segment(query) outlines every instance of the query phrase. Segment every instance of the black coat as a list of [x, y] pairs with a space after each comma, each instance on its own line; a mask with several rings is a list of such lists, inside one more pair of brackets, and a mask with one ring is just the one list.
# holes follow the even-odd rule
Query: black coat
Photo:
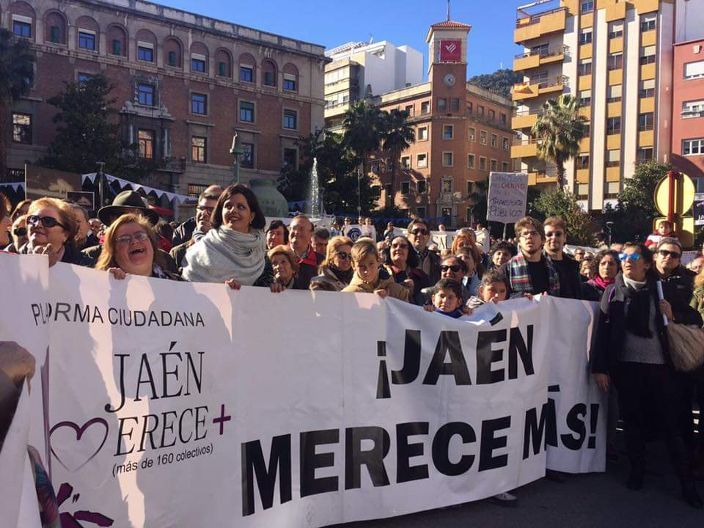
[[693, 295], [693, 282], [696, 275], [693, 271], [687, 269], [682, 266], [678, 266], [667, 278], [660, 277], [662, 284], [664, 297], [672, 305], [673, 315], [677, 323], [701, 326], [702, 322], [701, 316], [696, 309], [689, 305]]
[[564, 298], [581, 299], [583, 286], [579, 272], [580, 264], [572, 257], [563, 253], [563, 257], [561, 261], [556, 261], [552, 259], [544, 252], [545, 257], [550, 260], [559, 276], [560, 288], [560, 293], [559, 297]]
[[179, 225], [174, 231], [172, 239], [172, 245], [175, 246], [182, 244], [190, 240], [194, 231], [196, 227], [196, 222], [195, 217], [191, 217]]

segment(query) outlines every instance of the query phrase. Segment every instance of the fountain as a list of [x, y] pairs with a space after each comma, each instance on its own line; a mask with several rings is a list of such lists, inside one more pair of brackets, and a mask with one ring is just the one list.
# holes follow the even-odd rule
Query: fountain
[[313, 164], [310, 175], [310, 180], [308, 200], [308, 208], [310, 216], [315, 217], [320, 217], [324, 212], [321, 203], [320, 189], [317, 168], [317, 158], [313, 158]]

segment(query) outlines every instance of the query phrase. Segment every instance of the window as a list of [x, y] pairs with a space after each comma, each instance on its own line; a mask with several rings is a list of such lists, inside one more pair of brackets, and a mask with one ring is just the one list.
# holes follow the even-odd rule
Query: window
[[576, 157], [576, 168], [579, 169], [589, 169], [590, 165], [590, 158], [589, 154], [581, 154]]
[[477, 115], [482, 116], [484, 116], [484, 106], [480, 105], [478, 105], [477, 111]]
[[405, 106], [404, 110], [408, 115], [408, 117], [412, 117], [414, 114], [414, 106], [412, 105], [408, 105], [406, 106]]
[[61, 37], [61, 29], [59, 26], [53, 25], [50, 27], [49, 40], [50, 42], [55, 44], [60, 43], [62, 42]]
[[637, 148], [637, 162], [649, 161], [653, 159], [653, 147], [646, 147], [642, 148]]
[[79, 30], [78, 36], [79, 42], [79, 48], [84, 50], [95, 51], [96, 49], [96, 37], [95, 33], [87, 30]]
[[591, 123], [589, 122], [585, 122], [584, 125], [584, 137], [590, 137], [591, 133]]
[[594, 7], [594, 1], [592, 0], [585, 0], [581, 2], [580, 8], [580, 12], [583, 13], [588, 13], [593, 11]]
[[138, 45], [138, 60], [146, 62], [154, 62], [154, 53], [153, 46], [150, 44], [140, 42]]
[[607, 135], [615, 134], [619, 134], [621, 131], [621, 117], [612, 117], [607, 119]]
[[428, 128], [426, 127], [419, 127], [418, 130], [418, 140], [424, 141], [428, 139]]
[[207, 161], [206, 151], [207, 139], [204, 137], [193, 136], [191, 144], [191, 158], [193, 162], [200, 163], [206, 163]]
[[536, 55], [540, 55], [541, 57], [546, 56], [549, 54], [549, 43], [544, 43], [534, 46], [532, 46], [530, 50], [530, 55], [532, 56]]
[[502, 125], [507, 125], [507, 114], [503, 113], [501, 113], [500, 116], [500, 121]]
[[640, 81], [639, 90], [639, 97], [644, 98], [653, 97], [655, 89], [655, 79], [644, 80]]
[[620, 182], [606, 182], [604, 198], [607, 199], [617, 199], [620, 191]]
[[700, 155], [704, 154], [704, 138], [697, 138], [695, 139], [689, 139], [683, 140], [683, 155]]
[[30, 114], [18, 113], [13, 113], [12, 116], [13, 131], [12, 136], [12, 141], [15, 143], [30, 145], [32, 144], [32, 117]]
[[450, 101], [450, 108], [451, 112], [459, 112], [459, 98], [451, 98]]
[[480, 157], [479, 160], [479, 170], [486, 171], [487, 169], [487, 161], [485, 157]]
[[79, 84], [83, 84], [93, 79], [94, 75], [87, 73], [79, 72], [77, 78]]
[[613, 102], [617, 102], [621, 101], [622, 95], [622, 85], [612, 85], [607, 87], [607, 102], [611, 103]]
[[422, 194], [426, 193], [427, 189], [426, 181], [424, 180], [420, 180], [416, 182], [417, 194]]
[[187, 183], [187, 196], [197, 199], [200, 195], [202, 193], [208, 188], [208, 185], [192, 183]]
[[421, 103], [421, 115], [428, 114], [430, 111], [430, 102], [428, 101], [426, 101]]
[[509, 170], [509, 162], [503, 161], [502, 164], [502, 171], [504, 172], [508, 172]]
[[590, 75], [592, 72], [592, 58], [584, 59], [579, 61], [578, 66], [578, 75]]
[[612, 22], [609, 26], [609, 33], [608, 35], [610, 39], [618, 38], [623, 36], [623, 26], [624, 28], [623, 22]]
[[245, 101], [240, 101], [239, 111], [240, 121], [245, 122], [254, 122], [254, 103], [249, 102]]
[[138, 150], [140, 158], [149, 159], [154, 159], [154, 153], [155, 141], [154, 143], [155, 134], [153, 130], [138, 129]]
[[239, 78], [240, 82], [254, 83], [254, 68], [251, 66], [240, 65], [240, 73]]
[[496, 121], [495, 120], [495, 112], [493, 109], [489, 109], [491, 110], [488, 110], [488, 118], [490, 122]]
[[502, 140], [502, 146], [503, 150], [507, 151], [510, 150], [510, 142], [509, 138], [503, 137]]
[[254, 164], [255, 146], [253, 143], [241, 143], [241, 147], [242, 153], [239, 160], [241, 167], [246, 168], [254, 168]]
[[622, 68], [623, 62], [623, 53], [614, 53], [608, 55], [607, 60], [607, 69], [611, 71], [612, 70], [616, 70]]
[[621, 158], [620, 155], [620, 150], [618, 149], [607, 150], [606, 163], [606, 167], [619, 167]]
[[140, 105], [149, 106], [155, 106], [155, 86], [145, 83], [139, 83], [137, 86], [137, 101]]
[[410, 182], [408, 181], [405, 181], [401, 182], [401, 193], [402, 195], [406, 195], [410, 194]]
[[470, 169], [474, 169], [475, 167], [475, 155], [473, 154], [468, 154], [468, 158], [467, 167]]
[[491, 134], [491, 141], [490, 146], [493, 148], [498, 148], [498, 136], [495, 134]]
[[640, 28], [641, 32], [644, 32], [654, 30], [656, 26], [656, 14], [647, 14], [642, 16], [641, 15], [640, 24]]
[[263, 73], [262, 84], [265, 86], [272, 87], [276, 87], [276, 70], [273, 64], [268, 61], [264, 61], [262, 68]]
[[472, 127], [471, 126], [468, 130], [468, 137], [469, 141], [474, 142], [476, 142], [476, 129]]
[[426, 214], [426, 208], [424, 207], [416, 207], [416, 216], [420, 218], [425, 218]]
[[583, 90], [579, 92], [579, 102], [580, 106], [589, 106], [591, 103], [591, 90]]
[[700, 100], [690, 101], [683, 102], [682, 109], [682, 116], [686, 118], [698, 117], [702, 117], [704, 114], [704, 99]]
[[483, 130], [480, 130], [480, 144], [485, 145], [487, 144], [487, 132]]
[[404, 169], [410, 169], [411, 167], [411, 157], [409, 156], [403, 156], [400, 158], [401, 168]]
[[473, 106], [472, 102], [468, 102], [467, 105], [467, 113], [468, 115], [472, 115], [473, 111]]
[[283, 80], [283, 90], [287, 91], [291, 91], [293, 92], [297, 91], [297, 82], [296, 75], [284, 73]]
[[691, 62], [685, 64], [685, 69], [684, 78], [689, 79], [704, 78], [704, 60], [701, 61]]
[[586, 28], [588, 29], [584, 29], [580, 30], [579, 37], [579, 43], [580, 45], [589, 44], [592, 42], [592, 29], [590, 28]]
[[443, 152], [442, 157], [442, 163], [443, 167], [452, 167], [453, 165], [453, 153], [451, 152]]
[[654, 115], [651, 111], [647, 113], [643, 113], [639, 114], [638, 121], [638, 131], [644, 131], [653, 130], [653, 123]]
[[191, 72], [204, 73], [206, 72], [206, 58], [204, 55], [196, 54], [191, 54]]
[[112, 40], [111, 53], [113, 55], [122, 56], [123, 51], [122, 48], [122, 41], [119, 39], [114, 39]]
[[453, 181], [452, 177], [443, 177], [442, 181], [441, 182], [441, 192], [444, 193], [452, 193], [453, 191]]
[[224, 77], [228, 77], [230, 76], [229, 67], [229, 63], [225, 61], [221, 61], [219, 62], [218, 63], [218, 76]]
[[646, 46], [641, 48], [639, 63], [642, 65], [655, 63], [656, 56], [655, 58], [656, 46]]
[[576, 195], [578, 200], [586, 200], [588, 199], [589, 191], [589, 184], [577, 184], [576, 187]]
[[293, 130], [297, 129], [297, 111], [293, 110], [285, 109], [283, 113], [283, 128], [288, 129], [293, 129]]
[[290, 167], [296, 169], [298, 165], [298, 150], [295, 148], [289, 148], [283, 148], [283, 159], [284, 167]]
[[207, 95], [203, 94], [193, 93], [191, 95], [191, 111], [193, 114], [206, 115], [207, 113]]
[[443, 131], [442, 136], [444, 140], [452, 140], [453, 138], [454, 130], [454, 126], [452, 125], [443, 125]]
[[416, 160], [416, 166], [419, 168], [427, 168], [427, 162], [428, 164], [427, 158], [427, 154], [423, 153], [424, 154], [417, 154]]
[[437, 101], [437, 111], [442, 112], [446, 111], [447, 107], [447, 100], [444, 98], [438, 98]]
[[497, 160], [493, 159], [491, 160], [490, 161], [490, 167], [491, 171], [497, 171]]
[[30, 18], [17, 15], [13, 15], [13, 19], [12, 23], [13, 33], [17, 36], [25, 38], [32, 38], [32, 19]]

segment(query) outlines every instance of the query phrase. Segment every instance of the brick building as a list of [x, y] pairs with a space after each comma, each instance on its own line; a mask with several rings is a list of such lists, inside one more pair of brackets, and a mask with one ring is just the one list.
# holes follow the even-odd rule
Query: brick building
[[139, 155], [160, 161], [163, 166], [143, 183], [183, 194], [196, 194], [208, 183], [229, 183], [233, 177], [233, 157], [229, 152], [235, 132], [240, 152], [240, 178], [245, 182], [254, 177], [277, 178], [284, 163], [298, 164], [297, 139], [323, 127], [323, 81], [326, 60], [323, 47], [140, 0], [34, 0], [30, 2], [0, 0], [0, 25], [29, 40], [36, 53], [35, 83], [29, 95], [14, 105], [11, 147], [8, 153], [8, 168], [17, 169], [40, 158], [56, 133], [51, 120], [56, 110], [45, 101], [62, 90], [64, 82], [77, 81], [102, 72], [112, 83], [124, 139], [139, 146]]
[[471, 223], [474, 204], [470, 196], [475, 190], [475, 183], [487, 179], [490, 171], [510, 171], [512, 167], [510, 153], [513, 132], [510, 127], [511, 100], [467, 83], [467, 44], [470, 25], [448, 20], [431, 26], [427, 36], [430, 60], [428, 82], [385, 93], [380, 96], [380, 108], [387, 111], [395, 108], [408, 111], [416, 136], [416, 143], [402, 153], [393, 191], [390, 182], [391, 161], [382, 159], [372, 162], [372, 168], [382, 186], [381, 204], [385, 203], [389, 192], [393, 192], [395, 205], [415, 215], [432, 219], [449, 227], [458, 227]]

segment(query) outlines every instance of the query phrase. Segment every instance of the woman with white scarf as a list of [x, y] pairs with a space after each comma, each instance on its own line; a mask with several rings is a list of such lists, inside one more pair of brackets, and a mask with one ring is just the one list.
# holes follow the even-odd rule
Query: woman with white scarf
[[182, 274], [186, 280], [194, 282], [224, 282], [234, 289], [239, 289], [240, 285], [269, 287], [273, 281], [273, 272], [270, 264], [266, 257], [265, 228], [265, 217], [253, 192], [240, 183], [229, 187], [221, 194], [211, 217], [212, 227], [204, 237], [188, 249]]

